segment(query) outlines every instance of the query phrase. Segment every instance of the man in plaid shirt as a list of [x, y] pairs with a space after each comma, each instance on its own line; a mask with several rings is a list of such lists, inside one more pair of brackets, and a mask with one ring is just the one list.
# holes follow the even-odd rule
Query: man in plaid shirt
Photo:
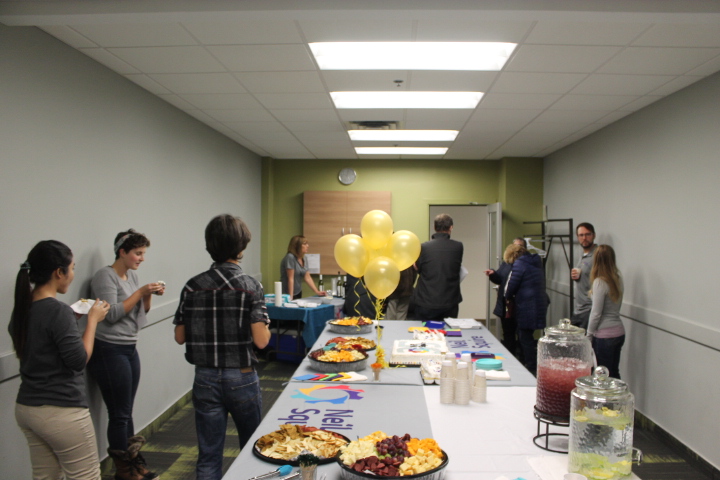
[[253, 350], [253, 344], [262, 350], [270, 341], [269, 320], [266, 310], [262, 286], [258, 281], [243, 272], [239, 264], [242, 254], [252, 237], [243, 220], [229, 215], [219, 215], [211, 220], [205, 231], [206, 248], [215, 262], [209, 270], [190, 279], [184, 286], [174, 321], [176, 342], [186, 345], [186, 360], [195, 366], [195, 376], [193, 388], [193, 401], [199, 450], [195, 476], [199, 480], [221, 479], [223, 453], [228, 412], [232, 416], [240, 438], [240, 448], [244, 447], [261, 420], [261, 395], [258, 376], [254, 367], [258, 362]]

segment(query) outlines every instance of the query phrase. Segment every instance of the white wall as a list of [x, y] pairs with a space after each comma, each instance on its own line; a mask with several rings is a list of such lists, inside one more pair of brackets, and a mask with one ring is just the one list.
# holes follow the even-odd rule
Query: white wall
[[[621, 373], [635, 395], [637, 409], [714, 465], [720, 468], [720, 450], [716, 447], [720, 426], [720, 412], [714, 405], [720, 393], [716, 372], [720, 364], [720, 331], [716, 244], [720, 234], [718, 218], [720, 162], [720, 74], [716, 74], [625, 118], [550, 156], [545, 162], [545, 198], [550, 218], [573, 218], [576, 224], [583, 221], [593, 222], [597, 232], [597, 243], [608, 243], [614, 247], [625, 282], [623, 313], [627, 336], [622, 356]], [[562, 294], [568, 291], [568, 273], [558, 247], [549, 263], [549, 287], [556, 289], [550, 318], [557, 319], [568, 314]]]
[[[61, 240], [73, 249], [77, 265], [75, 281], [62, 300], [70, 303], [87, 295], [90, 278], [97, 269], [113, 261], [112, 245], [115, 233], [131, 227], [148, 235], [152, 244], [138, 273], [142, 283], [164, 279], [168, 285], [167, 295], [155, 299], [149, 318], [154, 323], [142, 331], [139, 346], [143, 370], [134, 417], [137, 430], [146, 426], [192, 387], [192, 368], [184, 361], [183, 348], [173, 343], [171, 319], [184, 281], [208, 267], [211, 259], [204, 249], [204, 227], [213, 215], [226, 212], [243, 217], [254, 236], [242, 263], [246, 272], [259, 276], [261, 237], [261, 160], [254, 154], [38, 29], [0, 26], [0, 224], [0, 264], [4, 273], [0, 277], [0, 414], [0, 478], [29, 478], [30, 466], [26, 442], [14, 421], [14, 399], [20, 382], [6, 326], [12, 310], [14, 283], [19, 265], [36, 242], [46, 239]], [[91, 410], [95, 417], [101, 456], [105, 456], [105, 413], [97, 392], [91, 392]]]

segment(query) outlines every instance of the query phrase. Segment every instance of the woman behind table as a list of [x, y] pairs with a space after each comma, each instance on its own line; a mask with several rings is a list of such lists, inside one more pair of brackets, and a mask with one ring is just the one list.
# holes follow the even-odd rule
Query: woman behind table
[[511, 301], [514, 306], [518, 329], [518, 338], [523, 355], [525, 367], [535, 376], [537, 368], [537, 341], [534, 336], [535, 330], [542, 329], [546, 326], [547, 298], [545, 287], [545, 277], [542, 261], [538, 254], [531, 254], [522, 246], [513, 244], [506, 249], [504, 260], [512, 265], [505, 291], [505, 298]]
[[302, 283], [303, 279], [309, 285], [316, 295], [325, 296], [327, 292], [322, 292], [316, 287], [308, 269], [304, 258], [310, 245], [304, 236], [297, 235], [292, 237], [289, 243], [287, 253], [281, 262], [280, 268], [281, 272], [282, 292], [291, 295], [293, 299], [301, 298], [302, 294]]
[[616, 264], [615, 251], [608, 245], [599, 245], [594, 254], [594, 261], [590, 276], [592, 288], [589, 293], [592, 300], [592, 306], [589, 321], [587, 335], [592, 337], [592, 344], [597, 360], [597, 364], [607, 367], [611, 377], [620, 379], [619, 365], [621, 350], [625, 340], [625, 330], [619, 313], [623, 297], [623, 284], [621, 276]]
[[28, 440], [34, 479], [55, 479], [60, 478], [97, 480], [101, 478], [94, 428], [91, 420], [85, 393], [84, 368], [93, 351], [93, 342], [97, 324], [104, 319], [110, 306], [101, 300], [96, 301], [87, 314], [87, 324], [83, 333], [79, 331], [74, 313], [69, 306], [57, 300], [57, 295], [66, 293], [74, 277], [74, 262], [71, 250], [59, 241], [40, 241], [31, 251], [17, 274], [15, 292], [15, 302], [10, 321], [9, 330], [20, 365], [21, 383], [17, 397], [15, 412], [18, 425]]
[[146, 323], [146, 313], [150, 310], [152, 294], [163, 295], [165, 286], [157, 282], [140, 286], [136, 271], [143, 261], [150, 242], [145, 235], [131, 229], [117, 234], [114, 242], [115, 262], [99, 270], [91, 280], [92, 295], [110, 303], [110, 310], [104, 323], [98, 327], [95, 336], [95, 353], [88, 365], [88, 371], [97, 383], [108, 410], [108, 423], [107, 434], [109, 445], [108, 451], [114, 462], [116, 469], [115, 480], [153, 479], [158, 476], [149, 470], [139, 450], [146, 439], [135, 435], [132, 411], [140, 377], [140, 362], [136, 347], [139, 331]]

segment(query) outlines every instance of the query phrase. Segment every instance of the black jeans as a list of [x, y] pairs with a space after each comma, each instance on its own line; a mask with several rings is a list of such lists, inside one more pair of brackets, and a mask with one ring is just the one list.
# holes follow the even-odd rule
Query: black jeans
[[88, 371], [98, 385], [108, 411], [108, 422], [107, 435], [110, 449], [126, 451], [128, 447], [128, 439], [134, 435], [134, 426], [132, 416], [134, 400], [138, 388], [140, 377], [140, 361], [135, 344], [127, 345], [114, 344], [95, 339], [93, 354], [88, 364]]
[[592, 338], [592, 346], [596, 356], [598, 366], [604, 366], [608, 368], [610, 377], [620, 379], [619, 365], [621, 350], [625, 340], [625, 335], [611, 338]]
[[415, 309], [414, 318], [417, 320], [444, 320], [444, 318], [457, 318], [459, 309], [459, 304], [452, 307], [436, 309], [422, 307], [418, 305], [415, 305]]
[[537, 341], [534, 337], [535, 329], [528, 329], [518, 328], [518, 337], [523, 356], [525, 367], [535, 376], [537, 372]]

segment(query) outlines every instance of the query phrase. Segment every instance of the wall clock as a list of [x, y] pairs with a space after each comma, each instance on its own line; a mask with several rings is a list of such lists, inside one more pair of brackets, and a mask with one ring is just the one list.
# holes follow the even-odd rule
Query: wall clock
[[356, 177], [356, 173], [354, 169], [350, 168], [343, 168], [339, 173], [338, 178], [341, 183], [345, 185], [350, 185], [355, 181]]

